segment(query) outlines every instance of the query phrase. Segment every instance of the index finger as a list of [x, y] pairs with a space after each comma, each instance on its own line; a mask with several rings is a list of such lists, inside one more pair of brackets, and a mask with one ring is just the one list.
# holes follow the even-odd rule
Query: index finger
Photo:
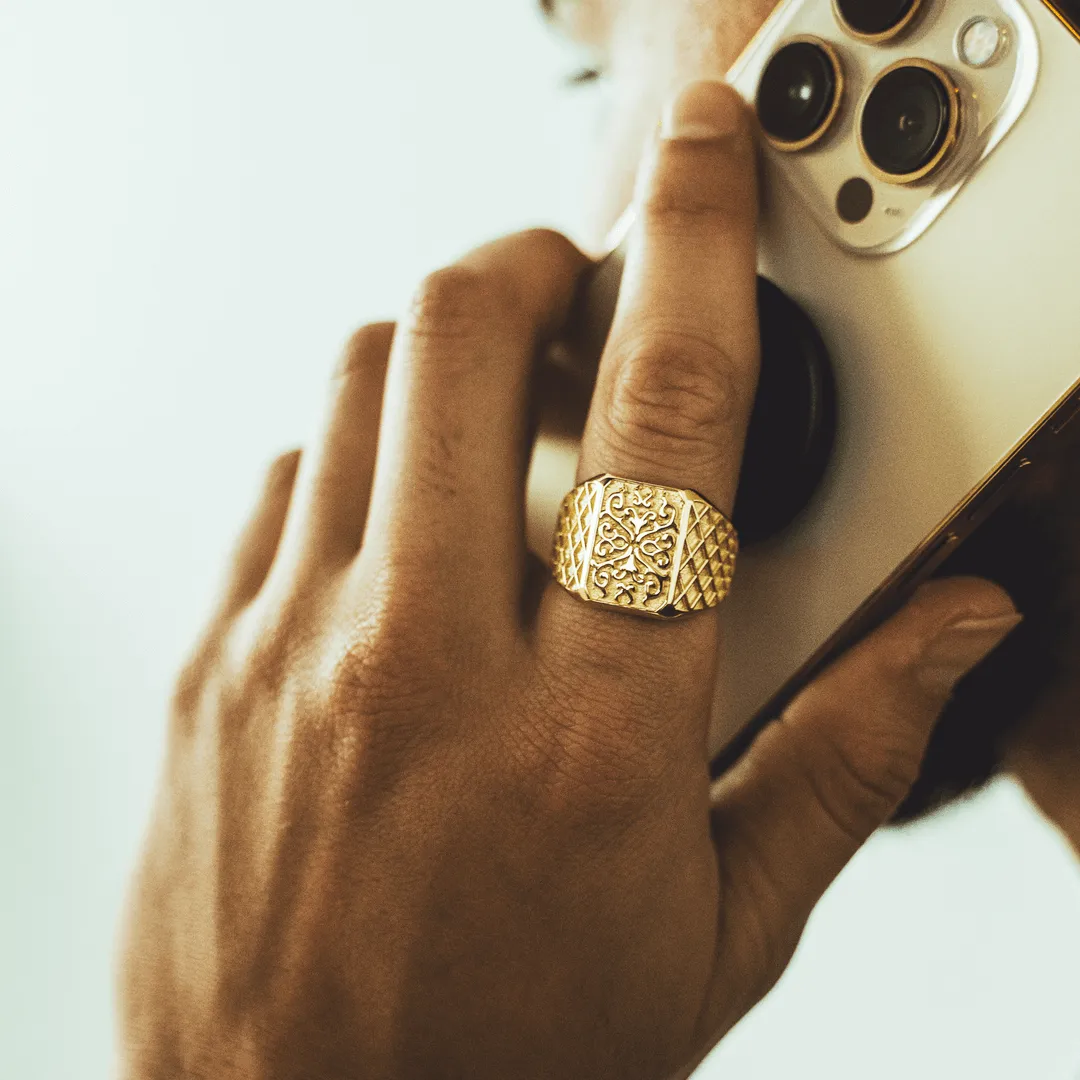
[[662, 132], [641, 175], [635, 231], [631, 236], [620, 296], [583, 439], [579, 480], [606, 472], [654, 484], [695, 489], [729, 515], [733, 504], [758, 371], [758, 328], [756, 308], [756, 186], [750, 116], [736, 92], [723, 83], [706, 82], [689, 85], [666, 113]]
[[[665, 118], [661, 135], [641, 175], [636, 230], [630, 241], [620, 297], [583, 438], [579, 481], [606, 473], [643, 483], [696, 491], [730, 517], [740, 471], [742, 451], [756, 387], [759, 353], [756, 301], [756, 187], [751, 118], [734, 90], [721, 83], [696, 83], [684, 90]], [[556, 643], [562, 666], [585, 665], [592, 679], [598, 671], [619, 672], [627, 693], [653, 699], [652, 686], [662, 687], [662, 709], [686, 717], [697, 742], [712, 687], [712, 660], [718, 636], [714, 611], [696, 613], [674, 623], [657, 623], [579, 599], [557, 586], [549, 588], [541, 615], [541, 638]]]

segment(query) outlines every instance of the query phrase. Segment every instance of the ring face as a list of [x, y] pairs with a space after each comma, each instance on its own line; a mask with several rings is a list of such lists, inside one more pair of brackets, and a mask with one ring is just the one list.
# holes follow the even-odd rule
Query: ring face
[[718, 605], [730, 591], [738, 548], [737, 531], [720, 511], [696, 492], [642, 483], [606, 474], [578, 485], [563, 500], [555, 537], [553, 572], [558, 583], [585, 600], [667, 619]]

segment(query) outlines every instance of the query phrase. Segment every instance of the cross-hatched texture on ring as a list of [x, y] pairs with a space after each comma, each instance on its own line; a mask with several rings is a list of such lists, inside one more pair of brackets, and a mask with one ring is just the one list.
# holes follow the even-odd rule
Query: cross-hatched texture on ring
[[688, 506], [688, 517], [673, 604], [678, 611], [691, 611], [715, 606], [729, 593], [732, 583], [738, 547], [736, 534], [722, 514], [704, 500], [690, 499]]
[[556, 580], [567, 589], [575, 591], [583, 587], [589, 562], [590, 528], [595, 519], [595, 506], [598, 502], [601, 492], [595, 484], [585, 483], [573, 489], [565, 498], [555, 536], [553, 563]]
[[672, 617], [718, 605], [730, 590], [738, 547], [736, 532], [721, 512], [693, 491], [658, 486], [606, 475], [579, 484], [564, 499], [556, 532], [553, 557], [553, 575], [561, 585], [586, 600], [658, 617]]

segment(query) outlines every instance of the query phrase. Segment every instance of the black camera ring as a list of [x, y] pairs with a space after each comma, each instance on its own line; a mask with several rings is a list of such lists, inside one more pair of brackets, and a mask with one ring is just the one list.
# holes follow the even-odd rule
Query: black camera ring
[[[891, 184], [904, 185], [916, 183], [924, 179], [936, 170], [955, 147], [959, 138], [961, 110], [960, 90], [946, 70], [931, 61], [912, 57], [894, 62], [877, 74], [861, 103], [855, 125], [860, 153], [875, 177]], [[867, 146], [864, 128], [866, 113], [874, 99], [875, 92], [887, 77], [905, 69], [922, 70], [933, 76], [941, 89], [946, 111], [944, 132], [933, 147], [932, 156], [908, 171], [892, 171], [882, 166]]]
[[813, 47], [831, 70], [832, 86], [832, 96], [828, 108], [812, 131], [799, 138], [785, 138], [768, 130], [767, 121], [762, 123], [762, 131], [767, 142], [774, 148], [783, 152], [796, 152], [804, 150], [819, 142], [830, 130], [840, 110], [844, 93], [843, 67], [838, 53], [833, 45], [821, 38], [811, 35], [799, 35], [785, 41], [772, 55], [764, 68], [758, 90], [758, 106], [759, 120], [762, 120], [761, 95], [771, 65], [792, 46], [808, 45]]

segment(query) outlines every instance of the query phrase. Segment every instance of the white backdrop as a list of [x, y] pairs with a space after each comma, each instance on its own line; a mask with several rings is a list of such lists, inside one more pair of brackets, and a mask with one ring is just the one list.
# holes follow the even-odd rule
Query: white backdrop
[[[543, 32], [527, 0], [186, 0], [1, 0], [0, 5], [0, 733], [0, 1077], [101, 1080], [111, 1074], [110, 966], [116, 917], [155, 781], [170, 677], [199, 623], [228, 543], [271, 456], [304, 440], [318, 410], [329, 365], [352, 327], [395, 312], [422, 271], [491, 235], [537, 222], [573, 228], [596, 102], [558, 87], [569, 61]], [[1042, 1077], [1073, 1080], [1080, 1074], [1080, 877], [1072, 860], [1011, 785], [1005, 784], [939, 822], [876, 840], [827, 898], [788, 979], [717, 1053], [715, 1076], [742, 1078]]]

